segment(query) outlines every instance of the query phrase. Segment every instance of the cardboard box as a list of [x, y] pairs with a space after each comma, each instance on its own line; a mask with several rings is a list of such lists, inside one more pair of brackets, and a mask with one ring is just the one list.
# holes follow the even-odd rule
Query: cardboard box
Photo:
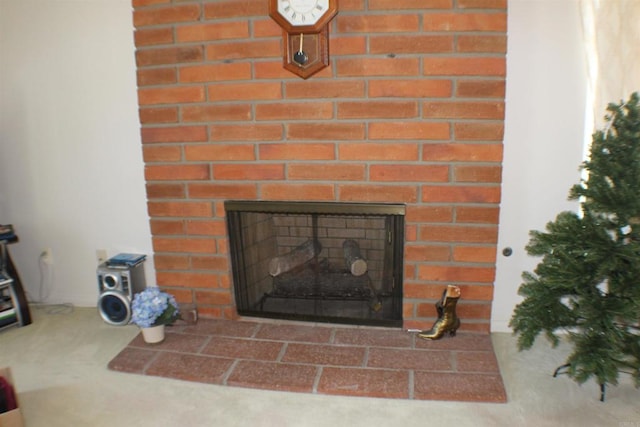
[[0, 367], [0, 376], [5, 378], [12, 386], [16, 395], [16, 401], [18, 404], [18, 408], [4, 413], [0, 413], [0, 427], [24, 427], [24, 423], [18, 399], [17, 392], [13, 379], [10, 368], [6, 367]]

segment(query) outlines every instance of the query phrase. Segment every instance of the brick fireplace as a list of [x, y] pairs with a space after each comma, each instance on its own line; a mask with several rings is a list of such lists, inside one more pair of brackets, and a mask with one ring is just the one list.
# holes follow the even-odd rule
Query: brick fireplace
[[493, 292], [500, 197], [506, 61], [506, 0], [340, 0], [338, 16], [330, 24], [330, 66], [305, 81], [282, 69], [281, 29], [268, 17], [267, 0], [133, 0], [141, 130], [157, 282], [183, 302], [196, 303], [202, 317], [236, 319], [224, 202], [230, 200], [393, 203], [405, 205], [402, 323], [407, 328], [429, 328], [435, 317], [434, 303], [448, 284], [460, 285], [463, 294], [458, 310], [463, 330], [489, 332]]

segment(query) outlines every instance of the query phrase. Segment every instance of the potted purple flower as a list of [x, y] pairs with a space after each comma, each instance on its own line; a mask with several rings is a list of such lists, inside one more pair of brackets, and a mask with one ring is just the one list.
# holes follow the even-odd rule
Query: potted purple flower
[[144, 340], [148, 343], [158, 343], [164, 341], [164, 326], [172, 323], [180, 317], [178, 306], [174, 296], [155, 287], [149, 287], [144, 290], [134, 295], [132, 303], [132, 313], [131, 322], [141, 328]]

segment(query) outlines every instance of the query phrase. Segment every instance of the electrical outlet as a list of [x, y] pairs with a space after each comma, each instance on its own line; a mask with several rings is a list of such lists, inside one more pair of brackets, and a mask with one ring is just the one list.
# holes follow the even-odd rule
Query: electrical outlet
[[102, 263], [107, 261], [108, 258], [107, 251], [106, 249], [97, 249], [96, 252], [96, 259], [98, 263], [98, 264], [102, 264]]
[[53, 259], [52, 250], [51, 248], [48, 248], [44, 249], [41, 255], [42, 260], [45, 264], [50, 265], [54, 264], [53, 263]]

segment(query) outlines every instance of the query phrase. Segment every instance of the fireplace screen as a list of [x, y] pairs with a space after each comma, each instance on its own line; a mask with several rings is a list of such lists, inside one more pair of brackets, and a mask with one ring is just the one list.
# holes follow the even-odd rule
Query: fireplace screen
[[248, 201], [226, 201], [225, 208], [227, 216], [236, 307], [240, 315], [311, 321], [386, 326], [402, 326], [402, 267], [404, 240], [404, 205], [388, 204]]

